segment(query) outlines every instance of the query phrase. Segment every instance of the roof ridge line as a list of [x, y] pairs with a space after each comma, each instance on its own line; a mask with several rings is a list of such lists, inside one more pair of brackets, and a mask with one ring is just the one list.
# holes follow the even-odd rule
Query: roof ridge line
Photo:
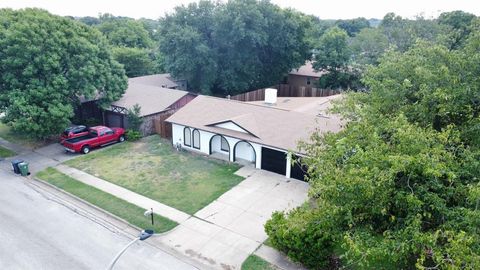
[[282, 111], [285, 111], [289, 112], [293, 110], [291, 110], [280, 108], [272, 107], [256, 104], [254, 104], [242, 101], [229, 99], [228, 98], [224, 98], [212, 96], [202, 95], [198, 95], [201, 96], [209, 98], [222, 100], [234, 102], [246, 105], [254, 106], [258, 107], [274, 109]]

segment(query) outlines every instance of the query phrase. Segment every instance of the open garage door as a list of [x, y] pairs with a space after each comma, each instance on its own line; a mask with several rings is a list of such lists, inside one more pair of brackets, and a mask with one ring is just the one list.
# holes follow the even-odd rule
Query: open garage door
[[305, 181], [305, 177], [307, 170], [307, 166], [302, 164], [301, 163], [301, 158], [300, 158], [297, 156], [292, 157], [297, 161], [297, 160], [300, 162], [296, 162], [292, 165], [291, 170], [291, 178], [294, 178], [300, 180]]
[[262, 147], [261, 165], [261, 169], [262, 169], [280, 174], [285, 175], [286, 173], [286, 153], [284, 152]]

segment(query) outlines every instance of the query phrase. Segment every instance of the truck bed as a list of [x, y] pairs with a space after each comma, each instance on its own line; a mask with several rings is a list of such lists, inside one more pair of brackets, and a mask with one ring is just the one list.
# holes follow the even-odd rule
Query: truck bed
[[65, 140], [66, 143], [74, 144], [84, 140], [88, 140], [94, 138], [96, 138], [96, 136], [92, 136], [91, 134], [89, 134], [82, 136], [78, 137]]

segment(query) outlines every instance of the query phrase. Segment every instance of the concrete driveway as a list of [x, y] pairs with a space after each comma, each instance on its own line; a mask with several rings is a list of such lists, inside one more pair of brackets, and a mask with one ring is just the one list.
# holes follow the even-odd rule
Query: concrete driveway
[[161, 241], [174, 249], [217, 269], [240, 269], [243, 261], [260, 246], [262, 242], [266, 240], [267, 236], [264, 230], [264, 225], [274, 211], [291, 209], [302, 204], [307, 198], [308, 183], [292, 179], [287, 179], [281, 175], [247, 167], [243, 167], [237, 174], [248, 177], [238, 185], [198, 212], [192, 217], [181, 224], [170, 233], [162, 237]]
[[34, 174], [48, 167], [53, 167], [58, 164], [81, 155], [77, 153], [68, 153], [65, 151], [63, 146], [58, 143], [54, 143], [37, 149], [32, 150], [19, 147], [16, 149], [11, 149], [18, 153], [18, 155], [6, 159], [0, 163], [0, 168], [7, 170], [11, 169], [10, 161], [13, 159], [20, 159], [24, 160], [29, 163], [29, 169], [32, 174]]

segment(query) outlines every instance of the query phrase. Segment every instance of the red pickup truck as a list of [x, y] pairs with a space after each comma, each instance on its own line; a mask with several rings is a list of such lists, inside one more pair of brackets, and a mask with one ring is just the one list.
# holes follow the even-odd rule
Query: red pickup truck
[[63, 133], [61, 135], [61, 140], [60, 142], [62, 145], [65, 140], [73, 138], [87, 135], [89, 131], [89, 128], [83, 125], [75, 125], [77, 126], [72, 126], [65, 129]]
[[102, 146], [116, 142], [121, 142], [125, 141], [125, 132], [123, 128], [110, 128], [103, 126], [94, 126], [96, 127], [91, 127], [86, 135], [65, 140], [62, 143], [66, 151], [74, 153], [76, 152], [80, 152], [84, 154], [88, 154], [92, 148]]

